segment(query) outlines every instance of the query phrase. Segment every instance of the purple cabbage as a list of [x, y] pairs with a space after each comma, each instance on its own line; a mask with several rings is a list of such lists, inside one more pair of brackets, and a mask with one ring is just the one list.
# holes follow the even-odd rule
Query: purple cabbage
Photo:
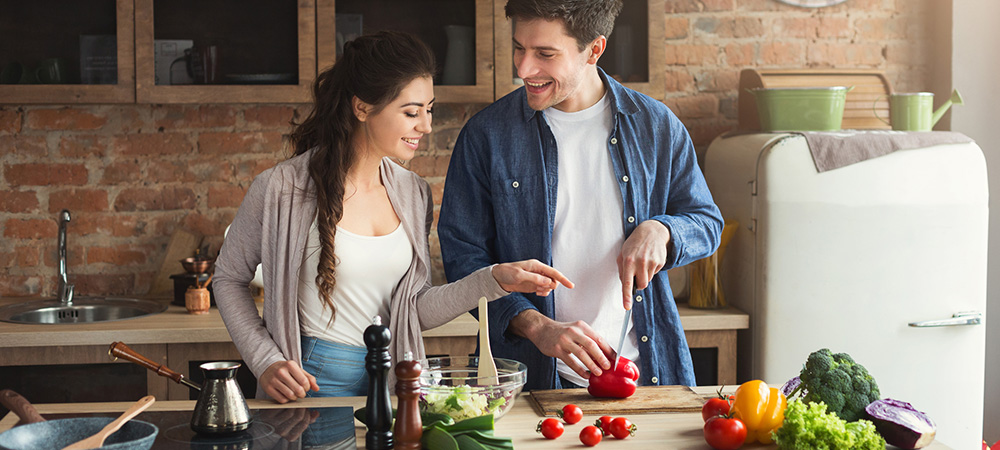
[[783, 394], [790, 399], [796, 390], [800, 391], [801, 396], [805, 396], [806, 393], [804, 387], [800, 388], [801, 384], [801, 380], [799, 376], [796, 376], [785, 383], [779, 390]]
[[936, 424], [924, 413], [917, 410], [909, 403], [887, 398], [872, 402], [865, 408], [866, 418], [874, 423], [878, 432], [885, 439], [887, 443], [904, 449], [918, 449], [927, 446], [934, 440], [936, 432]]

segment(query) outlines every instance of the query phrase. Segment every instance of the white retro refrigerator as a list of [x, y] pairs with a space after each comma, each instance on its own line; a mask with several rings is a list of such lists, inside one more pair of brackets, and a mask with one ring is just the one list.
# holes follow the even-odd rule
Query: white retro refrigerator
[[938, 424], [937, 441], [955, 449], [980, 449], [983, 421], [988, 203], [987, 173], [984, 156], [976, 143], [954, 144], [900, 151], [818, 174], [804, 138], [798, 134], [743, 134], [714, 140], [706, 154], [704, 168], [708, 185], [727, 222], [739, 221], [739, 230], [726, 249], [720, 271], [726, 301], [750, 314], [750, 328], [739, 336], [739, 380], [761, 379], [778, 385], [798, 374], [809, 353], [823, 347], [850, 354], [874, 375], [883, 396], [906, 401], [928, 414]]

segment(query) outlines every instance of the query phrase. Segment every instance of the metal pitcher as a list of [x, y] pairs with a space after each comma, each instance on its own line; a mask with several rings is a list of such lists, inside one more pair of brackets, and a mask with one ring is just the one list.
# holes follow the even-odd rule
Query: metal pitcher
[[190, 426], [196, 433], [211, 434], [226, 434], [246, 430], [250, 425], [252, 419], [246, 401], [240, 388], [235, 379], [236, 373], [241, 364], [233, 362], [212, 362], [200, 365], [204, 375], [205, 380], [200, 389], [200, 393], [191, 419]]
[[208, 435], [233, 433], [245, 430], [250, 426], [252, 420], [247, 403], [235, 378], [236, 373], [241, 364], [234, 362], [213, 362], [200, 365], [204, 375], [205, 381], [201, 387], [182, 374], [173, 371], [162, 364], [158, 364], [139, 354], [121, 342], [113, 342], [108, 353], [114, 358], [121, 358], [143, 366], [156, 373], [200, 392], [191, 420], [190, 425], [195, 432]]

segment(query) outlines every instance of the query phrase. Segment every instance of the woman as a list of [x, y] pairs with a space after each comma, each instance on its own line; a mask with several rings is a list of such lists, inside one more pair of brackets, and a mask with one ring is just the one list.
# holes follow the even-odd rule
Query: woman
[[[233, 340], [250, 369], [258, 378], [258, 397], [267, 396], [282, 404], [309, 395], [366, 395], [363, 332], [376, 314], [387, 320], [393, 337], [390, 352], [396, 360], [407, 351], [419, 358], [424, 356], [421, 331], [441, 325], [476, 306], [481, 295], [493, 300], [514, 291], [547, 294], [559, 284], [573, 285], [555, 269], [534, 260], [488, 266], [457, 282], [432, 288], [428, 240], [433, 205], [428, 183], [392, 161], [412, 159], [421, 138], [431, 131], [434, 59], [426, 45], [411, 36], [394, 32], [383, 32], [349, 41], [336, 65], [320, 74], [314, 88], [316, 102], [312, 113], [292, 131], [293, 157], [260, 174], [250, 186], [217, 259], [214, 290], [220, 311]], [[262, 321], [247, 288], [259, 262], [262, 266], [265, 290]]]

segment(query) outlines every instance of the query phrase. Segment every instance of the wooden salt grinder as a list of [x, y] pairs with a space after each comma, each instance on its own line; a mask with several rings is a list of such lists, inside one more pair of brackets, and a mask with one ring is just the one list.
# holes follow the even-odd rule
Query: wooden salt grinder
[[397, 379], [395, 392], [398, 398], [397, 416], [395, 421], [394, 436], [397, 450], [421, 450], [422, 424], [418, 403], [419, 393], [419, 378], [422, 368], [419, 362], [412, 359], [412, 353], [408, 352], [396, 366], [395, 371]]
[[392, 407], [387, 382], [388, 371], [391, 367], [391, 358], [388, 350], [391, 334], [388, 328], [382, 324], [380, 316], [376, 316], [372, 324], [365, 329], [363, 336], [368, 351], [366, 357], [366, 369], [369, 381], [366, 405], [366, 414], [367, 430], [365, 438], [365, 448], [369, 450], [387, 450], [393, 448], [392, 415]]

